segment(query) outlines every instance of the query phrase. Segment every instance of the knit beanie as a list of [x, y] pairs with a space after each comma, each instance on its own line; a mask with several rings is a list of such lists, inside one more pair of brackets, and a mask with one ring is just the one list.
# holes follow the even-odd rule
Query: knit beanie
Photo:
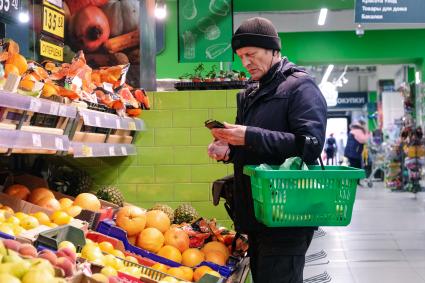
[[276, 50], [280, 51], [281, 47], [281, 43], [277, 31], [272, 22], [267, 19], [259, 17], [255, 17], [246, 20], [240, 25], [233, 36], [232, 41], [232, 48], [235, 53], [237, 49], [245, 47], [258, 47], [266, 49]]

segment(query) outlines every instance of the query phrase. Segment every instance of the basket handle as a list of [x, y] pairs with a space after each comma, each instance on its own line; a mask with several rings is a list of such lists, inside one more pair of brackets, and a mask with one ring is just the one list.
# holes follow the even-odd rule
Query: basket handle
[[[300, 169], [301, 171], [303, 165], [305, 162], [305, 153], [309, 152], [309, 150], [313, 149], [320, 146], [320, 144], [316, 137], [304, 136], [296, 136], [296, 143], [301, 159]], [[320, 154], [318, 158], [322, 169], [323, 170], [325, 170], [325, 168], [321, 157]]]

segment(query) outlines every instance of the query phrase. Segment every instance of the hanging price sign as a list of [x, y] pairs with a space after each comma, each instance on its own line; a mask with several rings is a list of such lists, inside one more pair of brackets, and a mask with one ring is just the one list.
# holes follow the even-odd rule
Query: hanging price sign
[[65, 19], [64, 10], [45, 2], [43, 6], [43, 20], [42, 31], [62, 39], [64, 38], [65, 26]]

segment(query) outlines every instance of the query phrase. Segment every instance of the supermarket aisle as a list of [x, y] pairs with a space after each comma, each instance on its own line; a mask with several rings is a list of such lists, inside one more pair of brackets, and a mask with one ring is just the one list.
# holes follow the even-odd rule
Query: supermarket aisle
[[353, 220], [350, 226], [341, 228], [325, 227], [326, 236], [314, 239], [311, 247], [307, 254], [311, 254], [324, 250], [327, 254], [328, 264], [312, 266], [311, 264], [325, 263], [324, 259], [310, 263], [305, 269], [305, 278], [319, 274], [325, 271], [333, 278], [331, 282], [340, 283], [375, 283], [379, 282], [392, 283], [425, 283], [425, 193], [418, 194], [417, 199], [410, 193], [391, 192], [383, 188], [383, 184], [375, 183], [375, 187], [371, 189], [359, 187], [354, 211]]

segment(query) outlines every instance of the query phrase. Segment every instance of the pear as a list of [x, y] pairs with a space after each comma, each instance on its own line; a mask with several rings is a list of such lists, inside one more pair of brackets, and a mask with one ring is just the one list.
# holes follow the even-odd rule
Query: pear
[[12, 250], [7, 250], [7, 255], [4, 256], [2, 260], [3, 263], [7, 263], [9, 262], [13, 263], [16, 262], [20, 262], [24, 260], [18, 255], [20, 254]]
[[48, 272], [51, 277], [54, 277], [55, 273], [53, 266], [50, 263], [50, 262], [44, 259], [40, 258], [34, 258], [32, 259], [28, 259], [27, 261], [31, 263], [30, 271], [35, 270], [43, 270], [47, 272]]
[[4, 273], [10, 274], [18, 278], [22, 278], [28, 271], [30, 269], [31, 265], [29, 262], [25, 261], [21, 261], [19, 262], [13, 262], [5, 263], [0, 265], [0, 274], [6, 274]]
[[54, 277], [50, 272], [50, 271], [45, 268], [41, 266], [38, 266], [40, 267], [30, 269], [24, 276], [22, 279], [22, 283], [32, 283], [39, 282], [48, 283], [52, 283], [55, 281]]

